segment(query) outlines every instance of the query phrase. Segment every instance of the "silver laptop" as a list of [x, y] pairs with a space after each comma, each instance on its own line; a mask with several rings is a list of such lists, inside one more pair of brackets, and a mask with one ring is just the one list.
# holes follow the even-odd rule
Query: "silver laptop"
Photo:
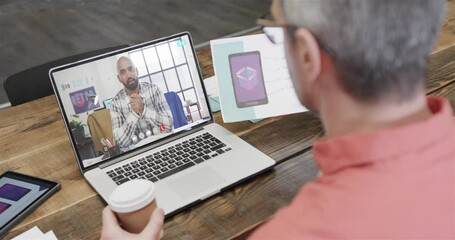
[[158, 205], [164, 209], [167, 216], [174, 214], [185, 207], [208, 198], [232, 186], [274, 167], [275, 161], [230, 132], [214, 122], [192, 41], [189, 33], [185, 32], [51, 69], [49, 74], [80, 170], [92, 187], [107, 201], [112, 191], [119, 185], [130, 180], [139, 178], [151, 180], [156, 184]]

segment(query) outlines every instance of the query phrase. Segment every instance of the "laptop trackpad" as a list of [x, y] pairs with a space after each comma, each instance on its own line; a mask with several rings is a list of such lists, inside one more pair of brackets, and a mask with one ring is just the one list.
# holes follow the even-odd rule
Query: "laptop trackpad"
[[177, 178], [169, 182], [168, 186], [180, 196], [184, 199], [188, 198], [205, 191], [218, 185], [220, 185], [226, 180], [209, 167], [204, 167], [199, 169]]

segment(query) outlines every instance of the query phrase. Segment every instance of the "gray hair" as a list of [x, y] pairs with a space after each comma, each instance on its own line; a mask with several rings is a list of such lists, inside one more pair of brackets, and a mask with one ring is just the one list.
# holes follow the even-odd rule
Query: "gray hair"
[[322, 49], [333, 57], [341, 84], [346, 92], [358, 100], [367, 101], [374, 101], [386, 96], [395, 98], [401, 101], [412, 97], [417, 89], [423, 87], [426, 81], [428, 73], [428, 62], [430, 53], [438, 32], [444, 13], [446, 0], [283, 0], [283, 9], [286, 20], [292, 25], [306, 28], [315, 35]]

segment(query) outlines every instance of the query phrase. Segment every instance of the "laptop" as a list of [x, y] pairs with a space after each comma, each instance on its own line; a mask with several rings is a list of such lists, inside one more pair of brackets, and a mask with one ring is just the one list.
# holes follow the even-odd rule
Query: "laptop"
[[80, 170], [91, 186], [107, 201], [112, 191], [119, 185], [133, 179], [147, 179], [154, 182], [157, 190], [156, 198], [159, 206], [164, 209], [166, 216], [172, 215], [183, 209], [206, 199], [232, 186], [274, 167], [275, 161], [221, 126], [215, 123], [212, 115], [197, 58], [190, 34], [184, 32], [51, 69], [49, 75]]

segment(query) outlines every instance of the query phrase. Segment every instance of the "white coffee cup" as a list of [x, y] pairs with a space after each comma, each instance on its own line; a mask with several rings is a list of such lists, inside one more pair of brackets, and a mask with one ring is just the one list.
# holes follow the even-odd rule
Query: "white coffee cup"
[[155, 186], [153, 182], [143, 179], [135, 179], [119, 185], [112, 193], [109, 198], [109, 204], [111, 209], [115, 212], [122, 227], [125, 230], [132, 233], [140, 233], [148, 223], [153, 212], [157, 205], [155, 198]]

